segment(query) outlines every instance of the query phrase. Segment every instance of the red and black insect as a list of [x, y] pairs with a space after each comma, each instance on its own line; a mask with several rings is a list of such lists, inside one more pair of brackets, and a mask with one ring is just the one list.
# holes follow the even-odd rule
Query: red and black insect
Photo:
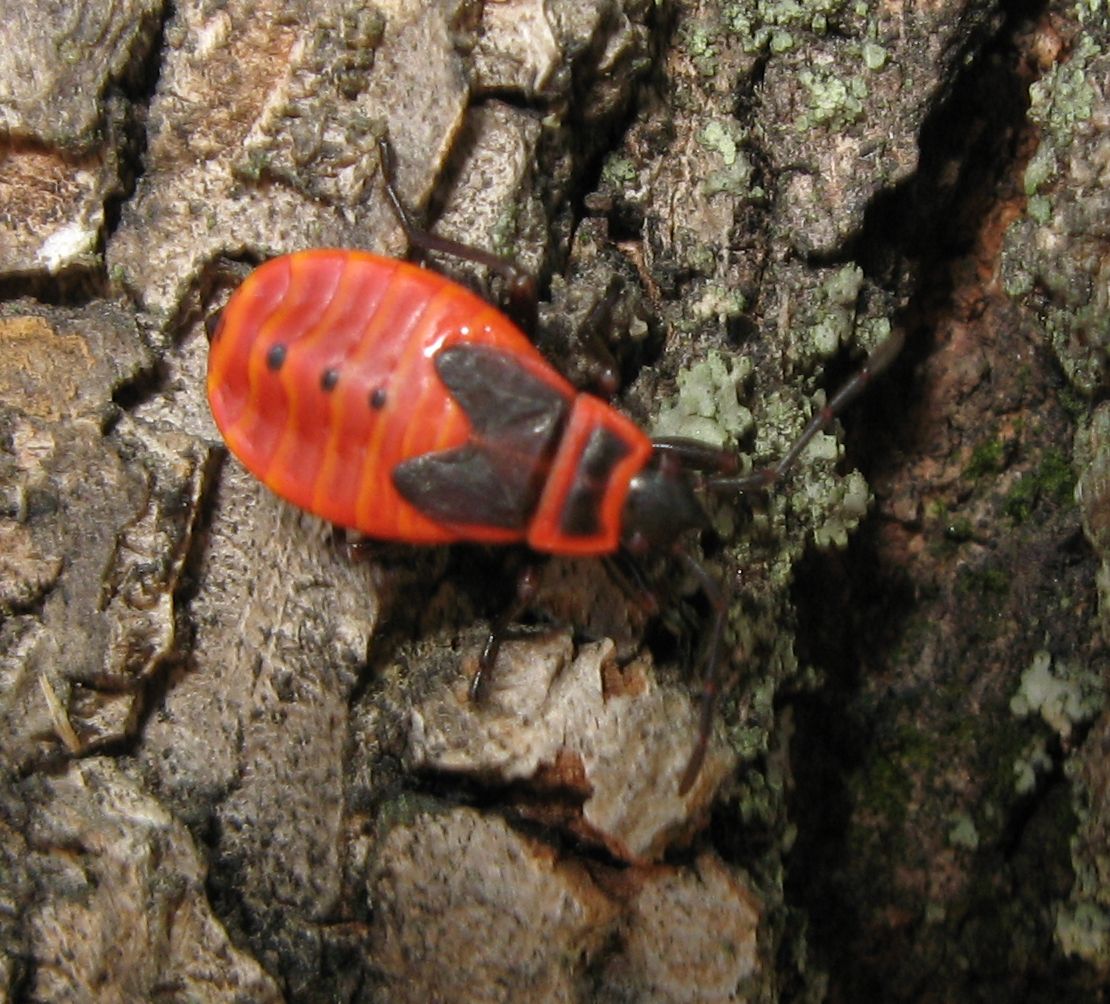
[[[376, 538], [420, 544], [520, 542], [541, 553], [582, 556], [638, 555], [650, 551], [675, 555], [695, 574], [712, 607], [699, 736], [679, 788], [684, 794], [697, 777], [711, 730], [725, 602], [721, 586], [681, 545], [684, 535], [709, 526], [695, 488], [735, 492], [768, 485], [792, 465], [804, 447], [898, 350], [895, 340], [885, 343], [816, 416], [780, 463], [754, 474], [737, 476], [735, 455], [685, 439], [649, 439], [633, 422], [593, 395], [578, 392], [548, 364], [524, 334], [500, 311], [440, 274], [401, 261], [353, 250], [309, 250], [272, 259], [253, 272], [229, 299], [212, 333], [207, 386], [213, 416], [228, 446], [250, 471], [278, 495], [326, 520]], [[417, 231], [404, 213], [386, 179], [410, 239], [420, 246], [475, 256], [487, 264], [498, 260]], [[504, 623], [496, 626], [481, 663], [490, 668]]]
[[207, 386], [213, 414], [229, 447], [255, 475], [280, 496], [332, 522], [377, 538], [432, 545], [466, 540], [487, 543], [523, 542], [538, 551], [567, 555], [598, 555], [616, 552], [621, 540], [622, 512], [634, 477], [648, 465], [653, 445], [634, 423], [595, 397], [576, 392], [502, 313], [445, 277], [412, 264], [359, 251], [311, 250], [273, 259], [256, 270], [230, 299], [212, 340]]

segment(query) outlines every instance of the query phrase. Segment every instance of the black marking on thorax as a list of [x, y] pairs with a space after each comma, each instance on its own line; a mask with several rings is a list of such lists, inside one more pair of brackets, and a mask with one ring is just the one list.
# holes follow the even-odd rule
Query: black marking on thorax
[[615, 468], [630, 452], [629, 446], [610, 430], [599, 425], [592, 433], [579, 460], [560, 520], [560, 530], [570, 537], [591, 537], [601, 532], [600, 510]]

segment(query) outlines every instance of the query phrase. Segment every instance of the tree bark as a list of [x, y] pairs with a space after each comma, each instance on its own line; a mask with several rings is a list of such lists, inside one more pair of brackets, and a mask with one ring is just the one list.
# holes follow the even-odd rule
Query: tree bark
[[[606, 1001], [1101, 999], [1110, 969], [1106, 675], [1110, 414], [1107, 409], [1110, 26], [1099, 2], [1008, 7], [982, 0], [910, 6], [551, 0], [100, 2], [81, 9], [39, 0], [0, 23], [0, 994], [9, 1000]], [[664, 610], [650, 617], [594, 562], [551, 559], [526, 623], [505, 643], [485, 705], [466, 697], [489, 622], [511, 601], [520, 554], [466, 545], [432, 550], [362, 543], [277, 499], [225, 452], [205, 403], [206, 321], [249, 267], [283, 251], [325, 246], [408, 252], [382, 184], [377, 140], [390, 136], [403, 197], [437, 233], [521, 262], [541, 283], [539, 347], [577, 384], [597, 378], [591, 333], [623, 375], [614, 404], [647, 429], [736, 449], [746, 470], [775, 462], [830, 395], [894, 329], [906, 336], [903, 354], [770, 491], [709, 500], [714, 528], [690, 541], [729, 594], [722, 696], [706, 763], [688, 794], [678, 784], [698, 730], [698, 647], [708, 612], [680, 568], [649, 568]], [[474, 264], [433, 255], [428, 264], [497, 299], [500, 280]]]

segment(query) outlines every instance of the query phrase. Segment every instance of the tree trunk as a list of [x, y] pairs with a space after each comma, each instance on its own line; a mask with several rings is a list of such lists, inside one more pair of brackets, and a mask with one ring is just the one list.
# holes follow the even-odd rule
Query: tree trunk
[[[1110, 413], [1108, 409], [1110, 24], [1101, 2], [769, 5], [687, 0], [437, 0], [107, 3], [70, 7], [40, 0], [6, 13], [0, 28], [0, 735], [0, 991], [11, 1001], [937, 1001], [1102, 999], [1110, 970], [1106, 676], [1110, 570]], [[720, 665], [724, 685], [705, 762], [688, 792], [679, 783], [697, 738], [708, 607], [695, 579], [660, 555], [643, 569], [661, 612], [628, 597], [599, 561], [550, 558], [521, 624], [505, 638], [485, 702], [467, 696], [489, 625], [512, 603], [523, 552], [465, 544], [429, 549], [361, 540], [279, 500], [225, 451], [206, 404], [206, 323], [253, 264], [309, 246], [411, 252], [382, 184], [379, 139], [394, 146], [401, 197], [438, 234], [519, 262], [540, 280], [538, 345], [558, 369], [587, 389], [610, 356], [623, 381], [612, 404], [654, 434], [689, 436], [736, 452], [744, 471], [775, 463], [830, 396], [893, 331], [903, 354], [769, 489], [709, 498], [713, 527], [687, 542], [729, 598]], [[423, 262], [498, 301], [504, 283], [478, 264], [432, 253]]]

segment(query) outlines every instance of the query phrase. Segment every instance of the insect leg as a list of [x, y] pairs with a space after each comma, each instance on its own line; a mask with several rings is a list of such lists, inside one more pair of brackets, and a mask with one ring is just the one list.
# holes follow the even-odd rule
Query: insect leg
[[389, 138], [383, 135], [378, 141], [380, 160], [385, 191], [410, 244], [423, 252], [435, 252], [478, 264], [501, 276], [505, 283], [506, 312], [529, 336], [536, 329], [538, 295], [534, 278], [511, 261], [484, 250], [434, 234], [418, 225], [401, 199], [396, 186], [396, 158]]
[[[727, 607], [726, 596], [719, 582], [691, 555], [680, 548], [674, 552], [687, 569], [693, 573], [712, 608], [709, 637], [701, 652], [701, 659], [704, 663], [697, 738], [683, 773], [678, 793], [683, 797], [694, 784], [704, 761], [711, 732], [719, 686], [719, 653]], [[643, 570], [633, 554], [622, 551], [605, 559], [605, 567], [614, 580], [630, 598], [649, 614], [657, 613], [660, 605], [657, 595], [648, 583]]]
[[590, 382], [594, 385], [595, 391], [606, 400], [611, 400], [620, 388], [620, 378], [619, 367], [602, 334], [610, 325], [614, 308], [620, 297], [623, 283], [619, 277], [614, 277], [609, 283], [603, 296], [596, 301], [589, 311], [582, 325], [583, 336], [595, 370]]
[[533, 602], [538, 591], [540, 582], [539, 567], [529, 563], [518, 576], [515, 597], [492, 624], [488, 638], [479, 659], [478, 669], [471, 682], [469, 692], [470, 699], [480, 704], [487, 696], [493, 669], [503, 641], [509, 628]]
[[899, 354], [904, 342], [904, 330], [895, 327], [885, 339], [873, 349], [861, 367], [838, 389], [824, 406], [815, 413], [799, 437], [781, 459], [773, 465], [742, 476], [730, 475], [710, 477], [705, 486], [712, 490], [741, 493], [766, 487], [774, 483], [787, 473], [816, 434], [824, 429], [853, 401], [859, 396], [874, 377], [885, 370]]
[[[532, 339], [537, 327], [538, 295], [535, 278], [512, 261], [482, 249], [432, 233], [417, 223], [399, 195], [396, 182], [396, 158], [388, 137], [382, 135], [378, 142], [385, 191], [410, 244], [424, 253], [435, 252], [479, 264], [500, 276], [505, 284], [505, 312]], [[621, 280], [615, 279], [608, 286], [604, 294], [591, 308], [582, 326], [588, 350], [595, 363], [596, 374], [590, 379], [598, 394], [607, 400], [613, 398], [619, 388], [619, 367], [603, 336], [621, 292]]]
[[[221, 255], [206, 267], [202, 274], [202, 284], [200, 294], [201, 303], [207, 305], [219, 290], [239, 286], [244, 282], [250, 271], [250, 265]], [[207, 312], [203, 322], [207, 339], [210, 344], [217, 332], [223, 311], [222, 307]]]
[[603, 564], [610, 577], [625, 594], [627, 598], [649, 616], [658, 614], [660, 607], [658, 596], [649, 584], [644, 571], [632, 555], [622, 550], [603, 558]]
[[697, 738], [683, 773], [678, 790], [680, 796], [685, 796], [696, 780], [704, 761], [708, 746], [720, 684], [719, 678], [720, 650], [727, 611], [727, 596], [720, 582], [696, 559], [683, 549], [679, 548], [674, 553], [694, 576], [710, 604], [712, 610], [709, 637], [703, 654], [704, 664]]

